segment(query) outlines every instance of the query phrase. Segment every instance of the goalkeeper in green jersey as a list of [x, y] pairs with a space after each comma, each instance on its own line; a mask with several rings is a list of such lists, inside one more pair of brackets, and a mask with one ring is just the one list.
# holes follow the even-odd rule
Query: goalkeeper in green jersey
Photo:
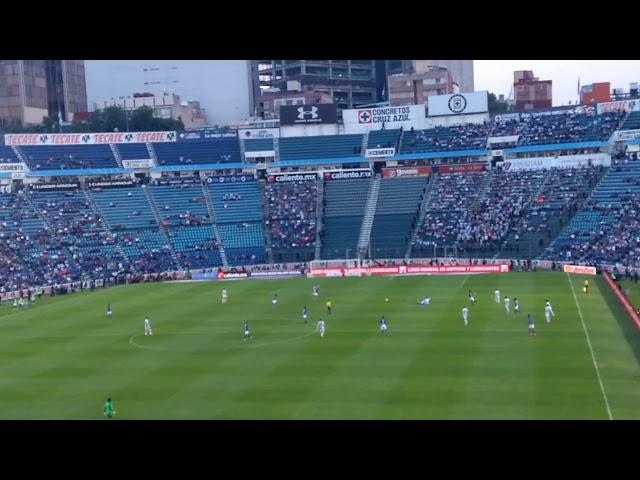
[[104, 415], [108, 418], [112, 418], [113, 416], [116, 412], [113, 408], [113, 406], [111, 398], [108, 398], [106, 403], [105, 404], [103, 409], [104, 411]]

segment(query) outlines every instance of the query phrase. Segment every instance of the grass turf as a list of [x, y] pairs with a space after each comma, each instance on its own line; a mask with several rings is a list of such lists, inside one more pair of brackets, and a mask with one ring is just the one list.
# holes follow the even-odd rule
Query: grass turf
[[[36, 305], [17, 312], [8, 303], [0, 308], [0, 382], [2, 419], [102, 419], [102, 404], [110, 396], [120, 419], [608, 419], [605, 394], [614, 419], [640, 418], [640, 335], [602, 279], [590, 277], [591, 293], [582, 293], [583, 277], [550, 272], [516, 273], [493, 275], [264, 280], [256, 281], [141, 284], [44, 299]], [[509, 315], [492, 298], [496, 286], [504, 294], [520, 299], [522, 313]], [[470, 288], [476, 292], [478, 303], [470, 307], [470, 325], [464, 327], [460, 312]], [[575, 300], [582, 313], [604, 389], [603, 395]], [[543, 308], [546, 297], [553, 303], [556, 316], [550, 325], [544, 323]], [[537, 338], [527, 336], [526, 313], [536, 317]], [[321, 340], [314, 326], [320, 315], [327, 321], [327, 335]], [[150, 316], [155, 336], [143, 336], [143, 316]], [[389, 321], [389, 333], [383, 337], [377, 323], [383, 313]], [[254, 339], [242, 341], [243, 321], [249, 320]], [[310, 311], [310, 322], [305, 326], [300, 313], [305, 303]], [[334, 314], [325, 316], [324, 300], [332, 299]], [[312, 300], [311, 286], [321, 285], [320, 300]], [[229, 304], [220, 304], [220, 291], [228, 288]], [[432, 305], [420, 306], [416, 300], [430, 294]], [[114, 308], [112, 320], [105, 316], [107, 302]], [[279, 305], [271, 305], [272, 293], [279, 293]]]

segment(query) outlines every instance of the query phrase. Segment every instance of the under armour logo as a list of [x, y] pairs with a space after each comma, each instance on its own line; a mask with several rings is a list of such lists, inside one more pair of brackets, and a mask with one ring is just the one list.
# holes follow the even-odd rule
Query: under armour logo
[[302, 120], [305, 119], [305, 116], [310, 115], [311, 120], [312, 119], [316, 119], [319, 115], [316, 113], [318, 109], [318, 107], [314, 106], [312, 106], [309, 111], [305, 111], [305, 107], [300, 107], [296, 110], [300, 113], [298, 113], [298, 118]]

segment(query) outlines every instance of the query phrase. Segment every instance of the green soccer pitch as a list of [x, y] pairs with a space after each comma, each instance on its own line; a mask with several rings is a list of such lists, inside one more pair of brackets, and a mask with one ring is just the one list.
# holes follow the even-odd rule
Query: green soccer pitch
[[[140, 284], [43, 299], [35, 305], [18, 311], [9, 302], [0, 307], [0, 419], [103, 419], [102, 406], [110, 396], [117, 413], [112, 421], [129, 419], [640, 419], [640, 333], [601, 278], [550, 272], [488, 275], [301, 279]], [[494, 289], [521, 302], [521, 314], [506, 313], [503, 304], [494, 303]], [[550, 325], [544, 321], [544, 299], [550, 299], [556, 314]], [[536, 320], [537, 337], [528, 337], [526, 316], [530, 312]], [[320, 316], [326, 321], [326, 336], [321, 339], [315, 327]], [[380, 333], [379, 319], [385, 314], [390, 328], [385, 336]], [[148, 315], [155, 335], [144, 336], [144, 316]], [[469, 325], [465, 327], [460, 313], [464, 304], [470, 308]], [[249, 322], [253, 339], [243, 341], [243, 321]], [[313, 284], [321, 285], [320, 299], [314, 300], [311, 292]], [[468, 305], [468, 289], [475, 291], [477, 304]], [[309, 324], [302, 323], [302, 307], [309, 307]], [[583, 279], [590, 279], [591, 292], [582, 293]], [[221, 289], [229, 291], [229, 303], [221, 304]], [[333, 314], [327, 316], [324, 301], [332, 300]], [[424, 296], [431, 296], [431, 306], [417, 304]], [[113, 318], [106, 318], [106, 304], [112, 304]], [[278, 305], [271, 304], [273, 293], [278, 293]]]

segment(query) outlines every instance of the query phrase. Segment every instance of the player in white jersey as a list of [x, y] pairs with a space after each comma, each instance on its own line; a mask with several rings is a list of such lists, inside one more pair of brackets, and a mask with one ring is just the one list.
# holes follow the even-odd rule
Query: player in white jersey
[[553, 310], [550, 304], [549, 303], [546, 307], [545, 305], [545, 320], [548, 324], [549, 323], [551, 322], [551, 318], [555, 316], [553, 312]]
[[322, 338], [324, 337], [325, 329], [325, 324], [324, 320], [320, 319], [317, 324], [317, 330], [319, 331], [321, 339]]
[[13, 308], [19, 307], [18, 306], [18, 299], [19, 298], [15, 297], [13, 303]]
[[109, 318], [113, 317], [112, 316], [112, 309], [110, 304], [108, 304], [107, 307], [107, 311], [106, 313]]
[[276, 294], [274, 294], [272, 298], [272, 304], [275, 305], [277, 304], [278, 300], [278, 295]]
[[313, 286], [312, 293], [314, 299], [318, 297], [319, 295], [320, 287], [318, 286]]
[[462, 310], [462, 315], [465, 326], [468, 324], [468, 315], [469, 311], [467, 307], [465, 305]]
[[494, 292], [495, 302], [499, 304], [500, 302], [500, 292], [497, 288]]
[[307, 307], [305, 306], [304, 305], [302, 312], [302, 317], [305, 324], [307, 323], [308, 313]]
[[545, 308], [549, 307], [552, 316], [555, 316], [555, 312], [554, 314], [553, 309], [551, 303], [547, 300], [545, 300]]
[[228, 290], [224, 289], [222, 291], [222, 296], [221, 300], [222, 304], [226, 304], [227, 303], [228, 295], [227, 291]]
[[504, 298], [504, 306], [507, 313], [510, 313], [510, 300], [508, 296]]
[[475, 304], [476, 300], [475, 297], [475, 293], [473, 291], [469, 290], [468, 297], [471, 303], [474, 304]]
[[150, 336], [154, 335], [151, 327], [150, 321], [147, 316], [146, 318], [145, 316], [144, 323], [145, 336], [149, 335]]
[[431, 299], [430, 297], [426, 297], [421, 300], [418, 300], [418, 303], [421, 305], [429, 305], [431, 301]]
[[520, 306], [519, 302], [517, 298], [514, 298], [514, 313], [516, 313], [516, 314], [520, 312]]

